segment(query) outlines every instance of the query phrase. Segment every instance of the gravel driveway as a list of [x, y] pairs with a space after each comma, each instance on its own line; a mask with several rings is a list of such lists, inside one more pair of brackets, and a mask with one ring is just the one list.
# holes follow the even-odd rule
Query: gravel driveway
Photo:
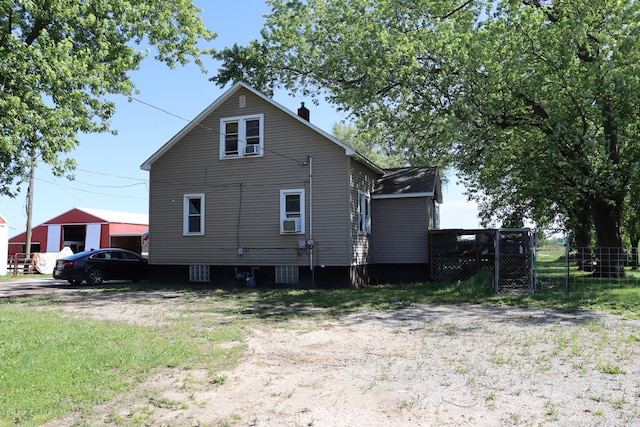
[[[247, 323], [246, 353], [236, 368], [219, 374], [227, 380], [215, 385], [205, 368], [162, 370], [128, 394], [84, 414], [73, 414], [49, 425], [104, 424], [116, 416], [135, 426], [140, 412], [147, 410], [145, 425], [190, 426], [408, 426], [640, 426], [640, 321], [600, 312], [563, 313], [558, 311], [482, 305], [461, 305], [451, 306], [422, 304], [399, 310], [361, 312], [336, 318], [316, 317], [275, 322], [236, 315]], [[57, 297], [60, 307], [79, 315], [143, 324], [161, 322], [187, 302], [167, 292], [136, 292], [102, 298], [86, 298], [88, 290], [82, 293], [66, 293]], [[148, 396], [159, 395], [178, 405], [152, 407]]]

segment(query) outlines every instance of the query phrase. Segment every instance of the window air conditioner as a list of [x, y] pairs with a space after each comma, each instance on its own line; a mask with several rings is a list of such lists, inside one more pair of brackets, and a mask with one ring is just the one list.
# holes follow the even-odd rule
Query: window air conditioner
[[257, 144], [249, 144], [245, 146], [245, 155], [255, 155], [259, 154], [258, 149], [259, 151], [259, 145]]
[[296, 218], [292, 219], [287, 219], [283, 220], [282, 226], [283, 232], [290, 233], [299, 232], [300, 230], [300, 219]]

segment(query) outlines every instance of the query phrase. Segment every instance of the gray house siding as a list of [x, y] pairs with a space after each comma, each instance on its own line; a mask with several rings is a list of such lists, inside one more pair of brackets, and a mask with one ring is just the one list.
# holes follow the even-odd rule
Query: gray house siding
[[[244, 88], [240, 88], [196, 127], [152, 163], [150, 173], [150, 265], [186, 265], [195, 264], [240, 266], [289, 265], [309, 266], [311, 259], [307, 252], [299, 250], [299, 241], [315, 240], [313, 265], [350, 266], [350, 225], [348, 221], [350, 202], [347, 188], [350, 174], [349, 159], [343, 149], [274, 106]], [[219, 160], [220, 118], [264, 114], [264, 157]], [[284, 189], [305, 189], [305, 234], [280, 235], [280, 192]], [[204, 193], [205, 234], [201, 236], [183, 236], [183, 195]], [[246, 107], [239, 108], [239, 95], [246, 97]], [[310, 165], [314, 174], [310, 178]], [[242, 247], [242, 256], [237, 252]]]
[[359, 231], [359, 206], [360, 192], [371, 195], [375, 185], [376, 181], [379, 177], [359, 162], [352, 161], [351, 167], [350, 206], [350, 216], [351, 220], [350, 227], [351, 240], [352, 244], [351, 264], [356, 265], [367, 264], [371, 262], [371, 234], [364, 234]]
[[372, 231], [374, 252], [373, 262], [377, 264], [419, 264], [428, 262], [428, 226], [430, 222], [427, 205], [431, 200], [427, 198], [415, 197], [417, 198], [387, 199], [374, 199], [372, 205], [374, 219]]

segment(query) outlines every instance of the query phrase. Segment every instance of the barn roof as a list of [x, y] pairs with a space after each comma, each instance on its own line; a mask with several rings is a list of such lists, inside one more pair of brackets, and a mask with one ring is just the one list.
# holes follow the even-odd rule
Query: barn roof
[[66, 223], [70, 222], [70, 218], [74, 218], [73, 222], [78, 222], [78, 213], [92, 218], [83, 218], [80, 222], [95, 222], [114, 223], [139, 224], [148, 225], [148, 214], [135, 213], [89, 208], [74, 208], [62, 214], [43, 223], [43, 225], [52, 224]]
[[105, 222], [118, 223], [143, 224], [149, 224], [149, 218], [148, 214], [135, 213], [127, 212], [106, 210], [87, 208], [77, 208], [77, 209], [94, 216], [105, 220]]

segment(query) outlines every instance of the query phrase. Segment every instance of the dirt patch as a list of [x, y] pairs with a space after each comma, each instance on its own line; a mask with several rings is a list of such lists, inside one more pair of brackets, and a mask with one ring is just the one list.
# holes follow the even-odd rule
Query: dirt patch
[[[334, 318], [277, 321], [253, 320], [248, 322], [247, 349], [238, 367], [213, 375], [205, 368], [161, 370], [130, 393], [83, 414], [72, 414], [49, 425], [120, 423], [125, 425], [212, 426], [406, 426], [497, 426], [514, 425], [537, 426], [640, 426], [640, 321], [598, 312], [565, 314], [557, 311], [469, 305], [458, 306], [416, 305], [403, 310], [366, 312]], [[61, 307], [78, 315], [152, 325], [163, 321], [190, 303], [173, 293], [140, 293], [90, 298], [85, 295], [64, 296]]]

